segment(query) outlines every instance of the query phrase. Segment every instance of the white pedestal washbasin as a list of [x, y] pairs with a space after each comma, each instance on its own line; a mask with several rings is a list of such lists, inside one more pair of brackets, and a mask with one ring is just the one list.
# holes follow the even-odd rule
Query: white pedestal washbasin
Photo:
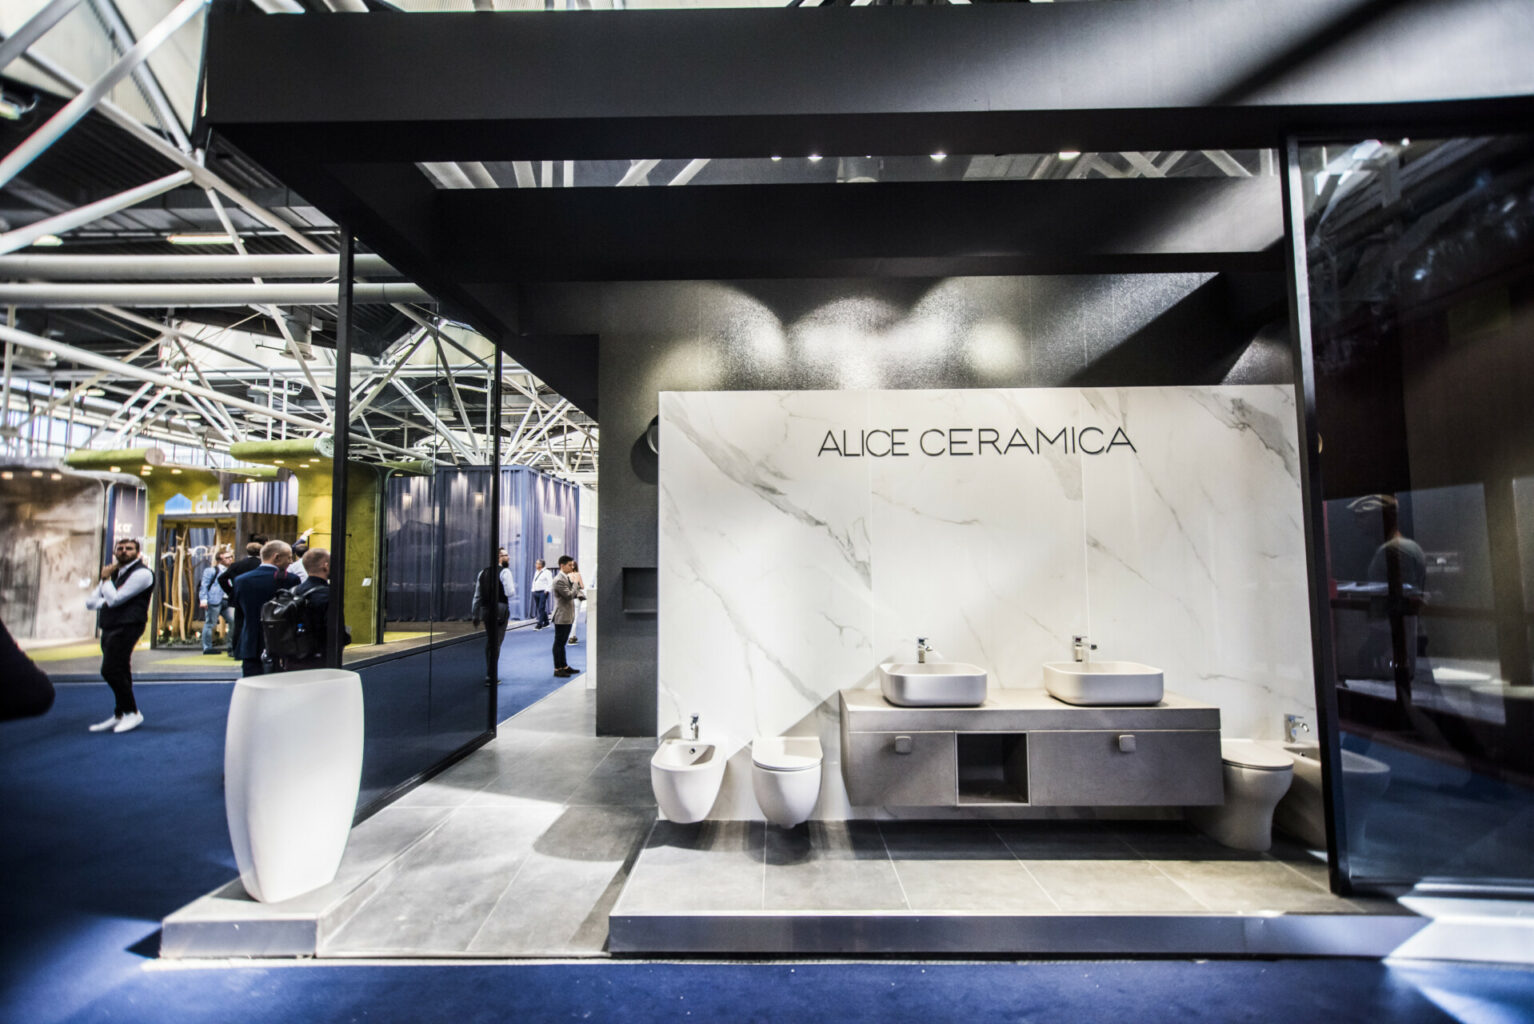
[[987, 692], [988, 674], [985, 669], [969, 663], [928, 661], [923, 663], [882, 663], [878, 670], [882, 695], [890, 704], [907, 707], [928, 706], [957, 707], [974, 707], [984, 703]]
[[227, 725], [224, 769], [226, 810], [232, 844], [243, 885], [253, 899], [267, 903], [283, 901], [321, 887], [334, 879], [350, 832], [360, 785], [364, 732], [363, 697], [360, 677], [354, 671], [318, 669], [242, 678], [234, 687]]
[[1164, 685], [1162, 670], [1136, 662], [1120, 661], [1071, 662], [1046, 662], [1043, 667], [1044, 684], [1047, 691], [1058, 700], [1074, 705], [1099, 706], [1147, 706], [1161, 703]]
[[691, 823], [703, 820], [708, 814], [717, 798], [723, 779], [726, 761], [716, 744], [693, 739], [670, 738], [662, 740], [651, 760], [652, 789], [661, 810], [668, 820], [680, 823]]

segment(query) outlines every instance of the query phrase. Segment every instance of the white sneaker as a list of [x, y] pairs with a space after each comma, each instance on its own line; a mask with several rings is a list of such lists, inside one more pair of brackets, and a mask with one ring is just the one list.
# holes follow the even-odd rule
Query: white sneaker
[[88, 727], [89, 731], [94, 732], [104, 732], [110, 730], [114, 730], [123, 720], [122, 716], [115, 715], [98, 723], [93, 724]]
[[144, 716], [139, 712], [133, 712], [123, 716], [113, 730], [114, 733], [124, 733], [137, 728], [144, 722]]

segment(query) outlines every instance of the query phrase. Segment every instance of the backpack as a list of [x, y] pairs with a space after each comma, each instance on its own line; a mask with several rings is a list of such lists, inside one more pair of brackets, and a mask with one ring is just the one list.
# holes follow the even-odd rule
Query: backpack
[[311, 658], [321, 653], [318, 637], [309, 628], [309, 594], [296, 594], [290, 589], [277, 590], [271, 599], [261, 607], [261, 623], [267, 656], [274, 660]]

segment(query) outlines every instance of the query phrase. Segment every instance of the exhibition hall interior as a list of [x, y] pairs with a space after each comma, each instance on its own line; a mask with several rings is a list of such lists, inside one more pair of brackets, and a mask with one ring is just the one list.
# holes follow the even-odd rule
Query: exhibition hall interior
[[12, 0], [0, 6], [0, 817], [5, 823], [0, 1019], [37, 1022], [363, 1019], [860, 1020], [980, 1018], [1529, 1021], [1534, 1000], [1534, 141], [1534, 8], [1488, 0], [1298, 0], [1279, 9], [1251, 0]]

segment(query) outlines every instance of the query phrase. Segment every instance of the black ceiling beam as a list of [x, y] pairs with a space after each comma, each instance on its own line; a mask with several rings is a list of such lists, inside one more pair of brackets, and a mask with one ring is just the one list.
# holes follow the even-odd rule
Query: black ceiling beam
[[239, 126], [284, 126], [296, 156], [314, 160], [603, 159], [835, 154], [987, 153], [1272, 146], [1287, 131], [1469, 132], [1534, 120], [1534, 5], [1490, 0], [1168, 0], [1151, 3], [1017, 4], [911, 7], [591, 12], [562, 16], [475, 14], [273, 17], [237, 0], [220, 0], [210, 17], [206, 66], [207, 120], [240, 141]]
[[1278, 269], [1276, 246], [1283, 234], [1278, 177], [1016, 181], [651, 188], [443, 190], [436, 194], [431, 271], [456, 282], [966, 275], [991, 274], [1221, 271]]

